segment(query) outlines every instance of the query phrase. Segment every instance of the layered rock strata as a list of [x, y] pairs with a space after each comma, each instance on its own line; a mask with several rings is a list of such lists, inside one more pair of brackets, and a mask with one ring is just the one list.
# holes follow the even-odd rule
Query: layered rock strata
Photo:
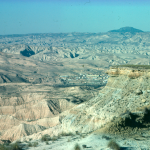
[[[46, 130], [36, 134], [33, 134], [30, 138], [41, 138], [41, 135], [46, 133], [52, 135], [50, 136], [57, 135], [62, 132], [71, 132], [76, 133], [78, 130], [78, 133], [88, 133], [93, 131], [99, 129], [109, 123], [113, 120], [118, 117], [127, 110], [133, 112], [137, 112], [140, 108], [149, 106], [150, 100], [150, 86], [149, 69], [141, 70], [140, 69], [126, 68], [122, 67], [124, 68], [119, 68], [119, 72], [121, 72], [114, 76], [113, 71], [114, 73], [114, 69], [112, 69], [108, 70], [110, 77], [107, 84], [105, 88], [103, 88], [97, 96], [88, 101], [76, 106], [69, 110], [60, 114], [60, 120], [61, 124], [53, 128], [46, 129]], [[133, 78], [132, 78], [128, 75], [132, 72], [136, 72], [141, 73], [139, 77]], [[26, 138], [22, 138], [22, 140], [26, 140], [30, 137], [24, 137]]]

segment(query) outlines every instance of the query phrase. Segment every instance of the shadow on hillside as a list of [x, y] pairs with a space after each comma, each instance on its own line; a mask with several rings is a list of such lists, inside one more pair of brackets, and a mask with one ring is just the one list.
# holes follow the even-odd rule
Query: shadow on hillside
[[134, 149], [132, 147], [128, 148], [129, 147], [120, 147], [120, 150], [127, 150]]
[[144, 108], [144, 110], [142, 112], [132, 113], [129, 111], [127, 111], [119, 116], [121, 117], [120, 120], [120, 126], [126, 128], [124, 127], [139, 128], [143, 128], [150, 127], [150, 116], [149, 118], [150, 114], [150, 109], [146, 108]]
[[132, 113], [129, 111], [127, 111], [119, 116], [119, 117], [113, 119], [111, 123], [106, 126], [107, 127], [103, 129], [104, 132], [117, 135], [127, 136], [132, 135], [136, 135], [137, 133], [141, 133], [142, 130], [149, 129], [150, 127], [150, 109], [146, 108], [145, 107], [143, 111], [135, 112], [137, 113]]
[[135, 148], [133, 147], [120, 147], [120, 150], [133, 150]]

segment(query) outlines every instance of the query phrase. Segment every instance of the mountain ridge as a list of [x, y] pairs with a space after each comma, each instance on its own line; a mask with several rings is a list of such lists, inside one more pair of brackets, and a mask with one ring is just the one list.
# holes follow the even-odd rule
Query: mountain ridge
[[131, 27], [130, 27], [126, 26], [128, 27], [123, 27], [119, 29], [115, 30], [111, 30], [107, 32], [122, 32], [120, 33], [124, 32], [122, 33], [127, 32], [133, 33], [140, 32], [145, 32], [143, 31], [142, 30]]

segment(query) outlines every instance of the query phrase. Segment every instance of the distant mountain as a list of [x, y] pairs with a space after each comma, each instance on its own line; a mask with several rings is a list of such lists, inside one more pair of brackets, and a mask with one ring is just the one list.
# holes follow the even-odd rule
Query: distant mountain
[[142, 32], [144, 31], [131, 27], [123, 27], [117, 30], [111, 30], [107, 32], [128, 32], [133, 33], [138, 32]]

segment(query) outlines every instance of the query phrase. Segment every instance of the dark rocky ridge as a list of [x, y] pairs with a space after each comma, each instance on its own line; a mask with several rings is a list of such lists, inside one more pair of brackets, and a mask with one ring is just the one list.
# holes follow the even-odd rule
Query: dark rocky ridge
[[36, 54], [35, 53], [29, 46], [26, 46], [25, 49], [26, 50], [20, 51], [20, 55], [21, 54], [24, 56], [29, 57]]

